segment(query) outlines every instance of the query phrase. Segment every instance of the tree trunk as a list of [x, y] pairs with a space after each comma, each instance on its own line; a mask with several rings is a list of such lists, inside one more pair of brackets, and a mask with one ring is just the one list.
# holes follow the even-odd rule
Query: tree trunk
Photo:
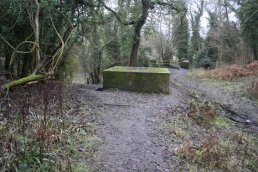
[[28, 76], [31, 62], [32, 57], [33, 59], [32, 54], [26, 54], [28, 55], [24, 55], [23, 59], [23, 63], [21, 71], [21, 77], [24, 77]]
[[136, 66], [138, 53], [140, 43], [140, 39], [141, 31], [142, 28], [145, 23], [148, 16], [148, 11], [150, 7], [150, 3], [149, 0], [142, 0], [142, 13], [135, 26], [135, 29], [133, 42], [131, 51], [130, 60], [129, 66]]
[[33, 75], [30, 75], [24, 78], [22, 78], [18, 80], [12, 81], [9, 83], [5, 84], [1, 86], [1, 90], [7, 90], [13, 87], [25, 84], [32, 81], [36, 81], [47, 78], [49, 76], [47, 75], [43, 75], [41, 74], [37, 75], [31, 74]]
[[35, 47], [36, 59], [35, 69], [34, 74], [36, 73], [38, 68], [39, 68], [40, 62], [40, 57], [39, 42], [39, 33], [40, 35], [39, 31], [40, 33], [39, 22], [39, 14], [40, 8], [38, 0], [35, 0], [36, 6], [37, 7], [35, 17], [35, 31], [34, 29], [35, 35], [35, 42], [37, 46]]
[[130, 60], [129, 66], [135, 66], [137, 61], [138, 52], [140, 41], [140, 31], [136, 31], [138, 32], [135, 31], [135, 37], [134, 35], [133, 43], [131, 51]]
[[257, 60], [258, 60], [258, 48], [257, 43], [254, 43], [253, 48], [254, 59]]
[[3, 47], [3, 48], [5, 59], [5, 76], [7, 80], [11, 79], [12, 77], [12, 75], [14, 71], [13, 72], [13, 67], [8, 64], [10, 64], [11, 56], [11, 52], [9, 48], [5, 43]]
[[204, 4], [204, 0], [201, 0], [199, 4], [197, 4], [197, 9], [190, 13], [191, 19], [192, 30], [192, 34], [191, 41], [193, 49], [193, 55], [196, 55], [198, 53], [201, 48], [201, 43], [200, 30], [200, 26], [201, 18], [203, 15]]

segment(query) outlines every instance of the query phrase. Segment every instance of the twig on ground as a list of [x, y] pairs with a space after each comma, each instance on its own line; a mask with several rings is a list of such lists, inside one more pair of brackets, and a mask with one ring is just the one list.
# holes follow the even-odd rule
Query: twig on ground
[[113, 106], [132, 106], [128, 104], [124, 104], [110, 103], [104, 103], [104, 105]]

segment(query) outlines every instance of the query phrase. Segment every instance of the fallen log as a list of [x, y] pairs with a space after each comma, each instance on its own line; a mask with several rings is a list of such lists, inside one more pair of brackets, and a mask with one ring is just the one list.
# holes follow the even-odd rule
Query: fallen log
[[234, 121], [239, 123], [250, 124], [251, 122], [250, 120], [245, 117], [245, 115], [240, 114], [234, 110], [227, 106], [221, 105], [222, 110], [225, 112], [226, 112], [226, 116], [230, 119]]
[[30, 75], [26, 77], [16, 80], [10, 82], [1, 86], [1, 90], [7, 90], [16, 86], [23, 85], [33, 81], [36, 81], [47, 78], [48, 76], [49, 78], [49, 75], [43, 74], [33, 74], [31, 75]]

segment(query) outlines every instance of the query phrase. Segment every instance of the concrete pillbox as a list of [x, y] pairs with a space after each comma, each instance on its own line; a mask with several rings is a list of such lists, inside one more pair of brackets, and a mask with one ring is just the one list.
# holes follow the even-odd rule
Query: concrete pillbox
[[110, 68], [103, 71], [103, 87], [104, 89], [113, 88], [132, 91], [141, 92], [154, 93], [152, 92], [160, 93], [169, 94], [170, 73], [168, 69], [167, 68], [163, 68], [141, 67], [130, 67], [120, 66], [116, 66], [111, 68]]

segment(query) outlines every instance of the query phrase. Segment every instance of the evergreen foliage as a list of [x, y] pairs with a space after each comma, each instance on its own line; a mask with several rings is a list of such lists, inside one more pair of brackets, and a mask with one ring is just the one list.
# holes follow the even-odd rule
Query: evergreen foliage
[[[181, 12], [177, 14], [176, 14], [174, 18], [173, 31], [173, 42], [176, 48], [176, 55], [180, 62], [181, 61], [189, 58], [188, 55], [188, 51], [189, 47], [188, 46], [189, 36], [189, 32], [188, 21], [186, 17], [186, 13], [185, 12]], [[180, 1], [181, 5], [185, 8], [186, 8], [186, 2], [182, 1]]]
[[248, 43], [251, 47], [252, 49], [256, 60], [258, 60], [258, 18], [258, 1], [256, 0], [247, 0], [249, 1], [244, 1], [241, 3], [241, 7], [238, 9], [238, 13], [237, 13], [241, 23], [242, 33], [242, 34], [244, 38]]

